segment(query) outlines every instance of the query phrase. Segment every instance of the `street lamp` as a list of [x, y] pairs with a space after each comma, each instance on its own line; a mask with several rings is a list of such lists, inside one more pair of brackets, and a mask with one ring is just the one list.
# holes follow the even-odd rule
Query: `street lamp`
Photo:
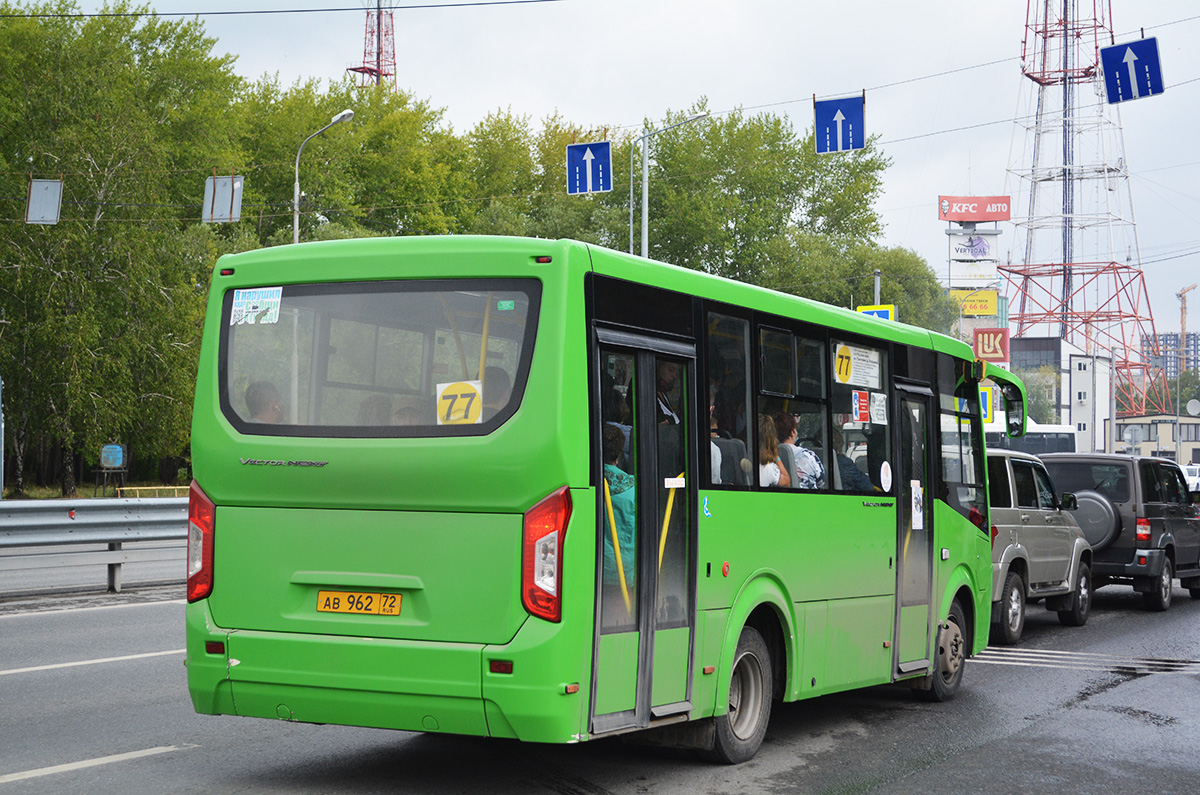
[[[648, 257], [648, 139], [658, 134], [682, 125], [708, 117], [710, 112], [706, 111], [688, 117], [676, 123], [646, 133], [636, 140], [642, 143], [642, 218], [641, 241], [641, 257]], [[630, 233], [629, 253], [633, 254], [633, 177], [634, 165], [633, 160], [634, 144], [630, 146], [630, 219], [629, 223]]]
[[293, 243], [299, 244], [299, 203], [300, 199], [299, 166], [301, 154], [305, 145], [313, 138], [338, 123], [351, 120], [354, 114], [353, 110], [346, 109], [333, 117], [331, 122], [307, 137], [301, 145], [298, 151], [295, 163], [295, 169], [293, 223]]

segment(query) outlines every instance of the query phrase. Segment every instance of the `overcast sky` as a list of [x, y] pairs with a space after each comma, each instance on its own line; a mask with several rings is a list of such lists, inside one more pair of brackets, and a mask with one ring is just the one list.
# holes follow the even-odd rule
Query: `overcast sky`
[[[442, 109], [455, 131], [465, 132], [498, 107], [530, 116], [534, 124], [557, 110], [568, 121], [599, 129], [634, 128], [705, 98], [714, 114], [735, 108], [788, 116], [799, 134], [812, 126], [812, 98], [867, 92], [866, 127], [892, 161], [878, 208], [886, 224], [883, 244], [914, 249], [940, 274], [946, 269], [946, 223], [937, 221], [937, 195], [1015, 195], [1015, 118], [1030, 111], [1019, 64], [1027, 3], [1022, 0], [842, 0], [823, 4], [794, 0], [559, 0], [511, 5], [417, 8], [393, 1], [398, 86]], [[1200, 154], [1194, 149], [1200, 105], [1200, 6], [1193, 0], [1111, 0], [1117, 43], [1144, 35], [1158, 37], [1166, 92], [1120, 106], [1124, 145], [1143, 264], [1158, 331], [1179, 330], [1178, 290], [1200, 279]], [[154, 0], [158, 12], [282, 9], [351, 8], [340, 12], [201, 17], [219, 52], [237, 55], [236, 70], [249, 79], [276, 72], [284, 86], [312, 77], [333, 81], [363, 57], [365, 5], [337, 0]], [[1012, 226], [1004, 225], [1001, 248], [1014, 239]], [[1194, 307], [1188, 328], [1200, 331]], [[82, 2], [83, 10], [96, 10], [99, 2]], [[1199, 290], [1188, 295], [1200, 307]]]

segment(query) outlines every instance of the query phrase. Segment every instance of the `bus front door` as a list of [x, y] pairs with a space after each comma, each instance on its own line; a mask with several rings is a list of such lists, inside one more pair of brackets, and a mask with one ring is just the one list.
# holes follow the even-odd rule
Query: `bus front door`
[[652, 722], [686, 714], [690, 709], [694, 603], [694, 519], [689, 508], [695, 489], [691, 476], [695, 466], [692, 452], [693, 362], [690, 349], [663, 342], [650, 349], [601, 346], [599, 353], [599, 425], [594, 436], [603, 476], [598, 484], [597, 539], [597, 588], [591, 731], [596, 734], [649, 726]]
[[895, 651], [895, 678], [903, 678], [928, 671], [930, 664], [929, 652], [930, 646], [933, 531], [932, 523], [933, 515], [929, 490], [931, 479], [930, 450], [934, 449], [931, 440], [932, 393], [898, 391], [899, 410], [898, 435], [898, 471], [897, 605]]

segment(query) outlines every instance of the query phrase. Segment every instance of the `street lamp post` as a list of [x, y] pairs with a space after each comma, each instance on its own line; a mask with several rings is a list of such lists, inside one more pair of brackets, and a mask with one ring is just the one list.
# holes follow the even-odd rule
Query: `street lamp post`
[[313, 138], [338, 123], [351, 120], [354, 114], [353, 110], [346, 109], [333, 117], [331, 122], [307, 137], [301, 145], [297, 153], [295, 164], [294, 199], [293, 206], [293, 243], [299, 244], [299, 203], [300, 199], [299, 166], [301, 154], [305, 145]]
[[634, 249], [633, 234], [633, 180], [634, 164], [633, 155], [635, 143], [640, 142], [642, 146], [642, 218], [641, 241], [641, 256], [645, 258], [648, 254], [648, 152], [649, 138], [666, 131], [682, 125], [708, 117], [710, 113], [706, 111], [688, 117], [676, 123], [646, 133], [631, 144], [630, 153], [630, 173], [629, 226], [630, 232], [629, 253], [632, 254]]

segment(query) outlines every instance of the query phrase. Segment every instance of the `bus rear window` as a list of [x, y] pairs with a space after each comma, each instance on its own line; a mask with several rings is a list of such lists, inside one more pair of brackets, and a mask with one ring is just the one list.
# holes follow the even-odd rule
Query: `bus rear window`
[[541, 284], [531, 279], [364, 282], [296, 285], [230, 290], [225, 294], [220, 368], [221, 402], [224, 415], [242, 433], [299, 436], [449, 436], [487, 433], [501, 424], [518, 408], [527, 378], [536, 326]]

